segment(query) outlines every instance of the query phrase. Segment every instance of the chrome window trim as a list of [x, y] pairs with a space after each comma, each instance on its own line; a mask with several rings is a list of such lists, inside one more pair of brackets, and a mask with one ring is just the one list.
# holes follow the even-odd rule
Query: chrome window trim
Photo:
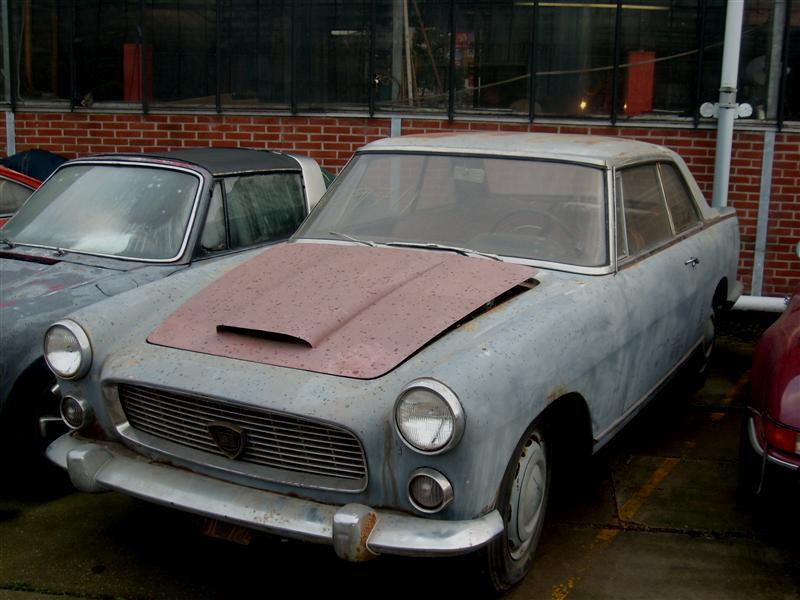
[[181, 171], [196, 177], [200, 183], [195, 196], [183, 239], [178, 253], [174, 257], [165, 259], [153, 259], [129, 257], [64, 248], [58, 248], [51, 246], [25, 243], [26, 246], [50, 250], [62, 250], [66, 252], [84, 255], [115, 259], [133, 262], [156, 264], [163, 264], [174, 263], [180, 260], [185, 254], [194, 226], [204, 185], [204, 176], [198, 171], [184, 167], [166, 164], [133, 161], [95, 160], [89, 160], [65, 163], [56, 170], [46, 181], [65, 168], [78, 165], [92, 165], [121, 166], [145, 168], [155, 168], [176, 171]]

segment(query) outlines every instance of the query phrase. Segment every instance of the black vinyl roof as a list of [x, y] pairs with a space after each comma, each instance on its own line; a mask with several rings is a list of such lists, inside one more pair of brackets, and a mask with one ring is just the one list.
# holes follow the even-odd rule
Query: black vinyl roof
[[135, 158], [145, 160], [149, 158], [188, 163], [202, 167], [215, 176], [247, 172], [258, 172], [278, 170], [300, 170], [300, 165], [294, 158], [282, 153], [271, 151], [240, 148], [192, 148], [165, 152], [133, 154], [116, 154], [86, 157], [89, 161], [94, 158]]

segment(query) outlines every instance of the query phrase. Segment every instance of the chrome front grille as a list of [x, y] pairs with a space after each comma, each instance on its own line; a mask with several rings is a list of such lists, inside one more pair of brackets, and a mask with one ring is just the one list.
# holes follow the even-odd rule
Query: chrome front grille
[[118, 395], [129, 424], [135, 429], [171, 442], [217, 455], [224, 456], [209, 432], [209, 424], [220, 422], [228, 423], [243, 430], [246, 435], [245, 448], [236, 461], [283, 470], [342, 480], [366, 482], [367, 472], [363, 449], [358, 439], [349, 431], [324, 423], [286, 414], [250, 408], [206, 398], [145, 387], [119, 384]]

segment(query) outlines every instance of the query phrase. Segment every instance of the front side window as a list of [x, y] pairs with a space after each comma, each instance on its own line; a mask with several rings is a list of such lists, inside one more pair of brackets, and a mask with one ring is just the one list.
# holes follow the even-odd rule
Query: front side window
[[231, 248], [244, 247], [288, 237], [294, 232], [306, 214], [303, 188], [300, 175], [295, 173], [274, 173], [265, 175], [229, 177], [224, 180], [229, 226]]
[[655, 247], [672, 238], [672, 231], [655, 164], [629, 168], [621, 171], [618, 194], [623, 202], [629, 254], [635, 255]]
[[299, 230], [297, 237], [341, 240], [350, 237], [381, 243], [436, 243], [505, 256], [590, 267], [608, 264], [606, 201], [604, 171], [599, 168], [568, 163], [499, 157], [454, 156], [437, 154], [368, 153], [356, 157], [343, 175], [339, 176], [319, 207]]
[[3, 230], [3, 237], [12, 242], [134, 259], [167, 260], [177, 258], [180, 253], [201, 180], [199, 176], [176, 170], [142, 166], [87, 164], [75, 164], [61, 169], [35, 192]]

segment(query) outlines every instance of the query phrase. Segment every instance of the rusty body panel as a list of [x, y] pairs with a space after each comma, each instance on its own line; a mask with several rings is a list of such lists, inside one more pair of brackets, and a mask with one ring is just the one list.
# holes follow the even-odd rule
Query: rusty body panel
[[515, 286], [531, 278], [537, 272], [530, 267], [459, 256], [448, 253], [389, 248], [290, 243], [249, 260], [186, 302], [148, 337], [149, 343], [215, 355], [342, 376], [370, 379], [388, 372], [447, 328]]
[[[54, 442], [49, 455], [88, 490], [111, 489], [292, 537], [325, 541], [350, 559], [364, 550], [418, 555], [467, 552], [491, 541], [507, 524], [497, 499], [502, 482], [527, 431], [556, 403], [577, 398], [586, 409], [586, 445], [599, 450], [699, 348], [720, 283], [734, 296], [739, 235], [734, 217], [708, 226], [705, 220], [720, 214], [694, 193], [702, 220], [689, 234], [619, 262], [614, 241], [616, 218], [608, 219], [608, 265], [588, 273], [568, 264], [524, 266], [503, 255], [502, 262], [433, 249], [414, 251], [344, 240], [303, 240], [265, 250], [248, 264], [243, 256], [219, 261], [75, 313], [70, 317], [86, 331], [95, 353], [88, 377], [62, 384], [66, 391], [89, 402], [105, 440], [77, 433]], [[116, 392], [121, 383], [205, 398], [250, 410], [293, 415], [346, 429], [360, 440], [369, 477], [364, 488], [316, 486], [193, 447], [133, 429]], [[540, 136], [466, 136], [388, 140], [366, 147], [363, 152], [478, 153], [494, 157], [527, 155], [590, 164], [603, 170], [607, 215], [615, 215], [615, 169], [636, 162], [675, 158], [669, 151], [648, 144]], [[441, 453], [420, 453], [401, 436], [395, 410], [405, 391], [421, 380], [447, 387], [462, 408], [464, 427], [459, 441]], [[453, 499], [434, 515], [423, 512], [409, 498], [410, 477], [422, 468], [435, 470], [452, 483]], [[538, 284], [510, 298], [508, 292], [533, 276]], [[308, 536], [309, 521], [322, 533]], [[247, 338], [228, 351], [223, 344]], [[301, 367], [301, 357], [320, 356]], [[478, 310], [499, 297], [492, 310]], [[469, 314], [468, 324], [453, 327]]]

